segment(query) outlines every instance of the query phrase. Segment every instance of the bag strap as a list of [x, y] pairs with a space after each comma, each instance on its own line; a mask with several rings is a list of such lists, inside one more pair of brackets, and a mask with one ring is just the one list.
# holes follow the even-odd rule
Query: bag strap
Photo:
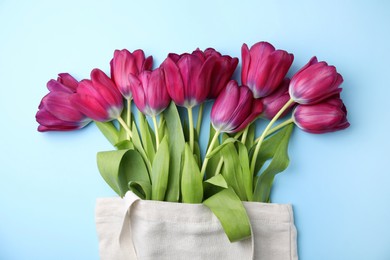
[[128, 259], [137, 259], [137, 255], [136, 252], [132, 238], [131, 225], [130, 219], [131, 213], [132, 208], [135, 203], [141, 199], [135, 195], [135, 194], [131, 192], [127, 192], [124, 198], [124, 209], [126, 212], [123, 221], [122, 226], [119, 237], [119, 245], [121, 249], [121, 251], [125, 253], [127, 257], [128, 256], [132, 256]]

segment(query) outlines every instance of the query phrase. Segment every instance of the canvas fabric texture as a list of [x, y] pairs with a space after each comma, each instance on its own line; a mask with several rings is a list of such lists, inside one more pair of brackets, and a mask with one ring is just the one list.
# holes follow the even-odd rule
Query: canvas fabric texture
[[99, 251], [100, 259], [105, 260], [197, 260], [216, 260], [220, 259], [225, 260], [251, 259], [268, 260], [297, 260], [297, 233], [294, 223], [292, 206], [288, 204], [260, 203], [256, 202], [244, 202], [251, 224], [252, 237], [238, 242], [230, 243], [219, 221], [208, 208], [201, 204], [189, 204], [142, 200], [129, 191], [124, 198], [101, 198], [97, 200], [96, 211], [96, 225], [99, 243]]

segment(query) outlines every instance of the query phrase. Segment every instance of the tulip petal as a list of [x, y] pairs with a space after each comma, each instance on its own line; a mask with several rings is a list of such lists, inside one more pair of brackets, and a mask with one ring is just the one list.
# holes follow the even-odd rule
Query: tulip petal
[[141, 71], [146, 70], [151, 70], [153, 65], [153, 58], [154, 57], [150, 56], [146, 58], [141, 69]]
[[198, 83], [192, 85], [192, 89], [193, 87], [195, 91], [195, 97], [197, 104], [204, 102], [209, 94], [211, 85], [210, 83], [211, 79], [211, 76], [217, 60], [217, 57], [213, 56], [209, 56], [205, 61], [201, 67], [199, 72], [198, 79], [197, 81], [195, 77], [191, 82], [192, 83]]
[[[137, 70], [136, 74], [140, 73], [143, 66], [144, 65], [145, 57], [144, 51], [140, 49], [133, 51], [134, 60], [136, 65]], [[134, 72], [133, 74], [135, 74]]]
[[66, 93], [60, 92], [52, 92], [46, 96], [42, 99], [42, 103], [47, 110], [57, 118], [64, 121], [72, 121], [77, 122], [82, 120], [86, 117], [76, 109], [74, 107], [69, 98], [71, 96]]
[[243, 85], [247, 85], [247, 77], [251, 60], [250, 52], [249, 51], [248, 46], [244, 43], [242, 46], [241, 50], [242, 64], [241, 78], [241, 82]]
[[236, 108], [240, 98], [239, 93], [240, 93], [238, 85], [236, 81], [232, 80], [228, 84], [226, 88], [223, 90], [215, 101], [211, 110], [210, 118], [215, 129], [223, 132], [231, 128], [230, 123], [232, 115]]
[[76, 93], [70, 96], [70, 100], [72, 103], [79, 111], [95, 121], [104, 122], [112, 120], [113, 119], [109, 117], [109, 113], [104, 106], [103, 106], [98, 102], [97, 102], [96, 98], [88, 95], [81, 95]]
[[163, 72], [164, 70], [164, 75], [168, 93], [175, 103], [180, 106], [183, 106], [185, 97], [184, 94], [184, 87], [183, 80], [181, 75], [180, 70], [173, 60], [169, 57], [163, 62], [162, 66]]
[[[139, 110], [142, 111], [144, 111], [146, 104], [145, 96], [141, 81], [133, 74], [130, 74], [129, 77], [129, 81], [132, 93], [133, 93], [133, 96], [134, 102]], [[141, 74], [144, 73], [143, 71]]]
[[75, 93], [78, 86], [78, 81], [72, 76], [68, 73], [61, 73], [57, 75], [60, 76], [57, 79], [57, 81], [68, 87], [74, 91]]
[[91, 80], [94, 87], [97, 91], [97, 95], [101, 99], [106, 101], [107, 102], [107, 106], [115, 107], [119, 108], [118, 109], [119, 114], [115, 116], [115, 118], [119, 116], [121, 111], [122, 111], [123, 105], [123, 101], [122, 97], [120, 93], [113, 82], [104, 72], [99, 69], [94, 69], [91, 73]]
[[72, 88], [65, 85], [53, 79], [47, 82], [47, 87], [49, 91], [54, 92], [54, 91], [58, 92], [62, 92], [66, 93], [71, 94], [75, 92]]
[[251, 123], [261, 114], [263, 110], [263, 106], [261, 100], [257, 99], [255, 99], [252, 105], [251, 114], [235, 129], [231, 132], [238, 132], [244, 129]]

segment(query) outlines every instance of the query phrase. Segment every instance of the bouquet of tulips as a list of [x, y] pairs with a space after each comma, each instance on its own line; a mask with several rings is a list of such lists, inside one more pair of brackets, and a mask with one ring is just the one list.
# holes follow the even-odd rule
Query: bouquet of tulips
[[[285, 77], [293, 61], [293, 55], [283, 50], [277, 50], [268, 42], [259, 42], [249, 48], [245, 43], [242, 48], [241, 86], [231, 78], [238, 64], [238, 59], [223, 55], [211, 48], [202, 51], [198, 49], [189, 54], [170, 54], [159, 67], [154, 69], [152, 56], [146, 57], [143, 51], [116, 50], [110, 64], [111, 68], [110, 78], [100, 69], [92, 69], [91, 78], [78, 81], [67, 73], [59, 74], [58, 80], [51, 80], [46, 84], [50, 92], [42, 99], [36, 118], [39, 123], [38, 131], [65, 131], [79, 129], [93, 121], [116, 149], [98, 153], [97, 160], [99, 171], [106, 182], [120, 197], [130, 190], [142, 199], [189, 203], [202, 203], [211, 209], [218, 218], [230, 240], [234, 241], [250, 236], [250, 227], [242, 201], [270, 202], [271, 188], [275, 175], [285, 170], [289, 163], [288, 144], [294, 125], [309, 133], [325, 133], [343, 129], [349, 126], [346, 109], [340, 97], [342, 78], [335, 68], [314, 57], [290, 79]], [[208, 103], [212, 105], [210, 116], [211, 125], [205, 155], [201, 154], [200, 142], [204, 108]], [[133, 101], [139, 112], [134, 113]], [[261, 132], [255, 129], [263, 125]]]

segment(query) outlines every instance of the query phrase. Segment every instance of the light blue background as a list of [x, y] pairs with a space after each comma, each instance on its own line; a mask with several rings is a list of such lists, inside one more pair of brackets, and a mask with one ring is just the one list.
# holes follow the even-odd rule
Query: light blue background
[[189, 52], [197, 48], [215, 47], [220, 52], [240, 57], [241, 43], [251, 45], [264, 39], [279, 48], [294, 53], [295, 59], [290, 74], [296, 71], [314, 55], [335, 65], [344, 78], [342, 96], [349, 111], [350, 128], [344, 131], [322, 135], [311, 135], [298, 130], [294, 131], [290, 147], [291, 163], [287, 171], [277, 177], [272, 198], [275, 203], [293, 203], [298, 231], [299, 255], [302, 260], [390, 259], [390, 193], [388, 101], [390, 94], [389, 76], [390, 44], [390, 5], [387, 1], [214, 1], [75, 1], [22, 1], [0, 0], [0, 111], [2, 111], [0, 143], [0, 259], [8, 260], [35, 259], [98, 259], [98, 247], [94, 221], [95, 198], [115, 195], [99, 176], [95, 159], [96, 152], [112, 148], [93, 125], [79, 132], [38, 134], [35, 116], [40, 99], [47, 93], [46, 82], [61, 72], [69, 72], [79, 79], [89, 77], [90, 69], [97, 67], [109, 72], [109, 62], [115, 49], [127, 48], [131, 50], [143, 48], [148, 55], [153, 55], [157, 66], [169, 52]]

